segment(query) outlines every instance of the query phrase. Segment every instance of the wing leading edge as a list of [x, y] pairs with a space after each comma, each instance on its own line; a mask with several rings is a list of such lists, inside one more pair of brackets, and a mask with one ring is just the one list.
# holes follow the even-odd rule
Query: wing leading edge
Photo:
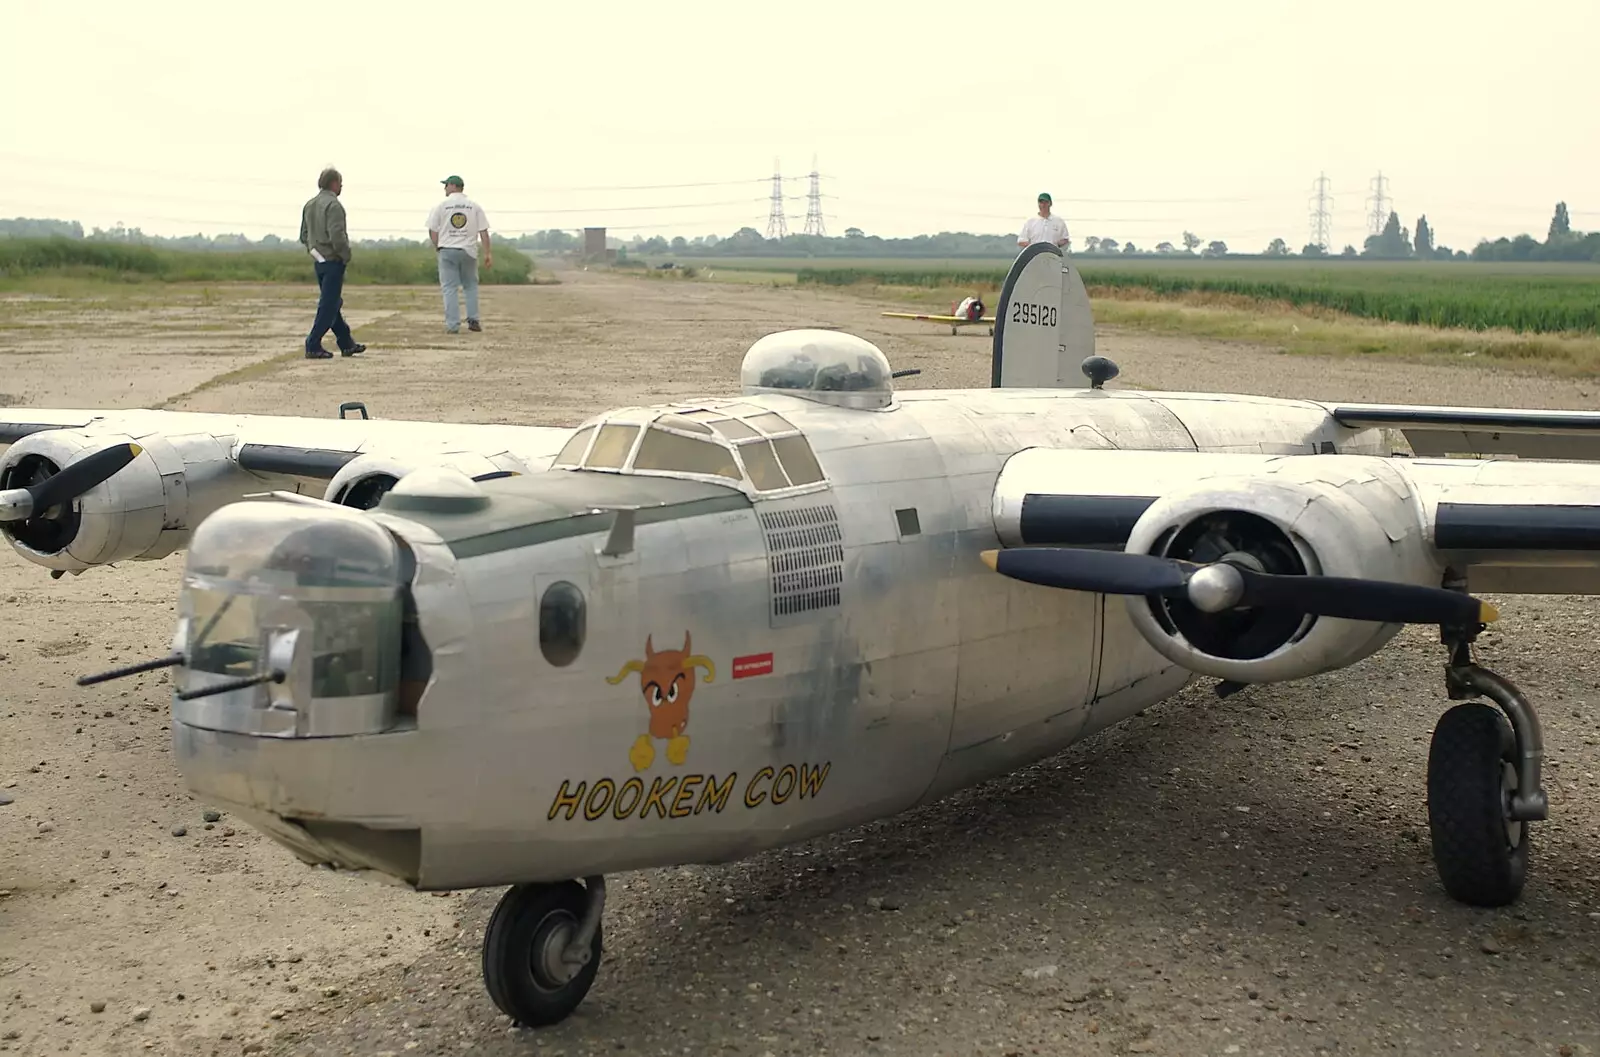
[[883, 312], [883, 317], [955, 324], [965, 324], [974, 325], [986, 323], [991, 324], [995, 321], [993, 315], [987, 315], [974, 319], [963, 316], [948, 315]]
[[1352, 428], [1388, 428], [1400, 431], [1417, 456], [1512, 456], [1529, 459], [1600, 461], [1600, 412], [1387, 404], [1323, 403], [1331, 415], [1342, 424]]

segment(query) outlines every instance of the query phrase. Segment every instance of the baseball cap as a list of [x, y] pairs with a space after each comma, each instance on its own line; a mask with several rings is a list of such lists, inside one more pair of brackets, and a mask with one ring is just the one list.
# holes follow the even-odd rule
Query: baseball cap
[[440, 182], [445, 185], [454, 184], [464, 188], [464, 180], [458, 175], [451, 175]]
[[1050, 194], [1041, 192], [1038, 197], [1038, 201], [1048, 202], [1054, 204]]

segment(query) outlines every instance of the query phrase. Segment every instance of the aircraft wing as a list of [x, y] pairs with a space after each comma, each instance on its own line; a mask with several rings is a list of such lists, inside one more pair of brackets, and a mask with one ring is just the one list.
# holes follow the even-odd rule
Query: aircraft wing
[[[547, 468], [574, 428], [384, 420], [360, 418], [314, 418], [156, 411], [0, 408], [0, 528], [19, 555], [53, 570], [77, 572], [116, 561], [164, 557], [183, 546], [194, 526], [218, 507], [254, 492], [285, 490], [369, 508], [404, 474], [424, 465], [449, 465], [475, 478]], [[75, 483], [42, 491], [47, 480], [92, 457], [103, 471], [74, 470]]]
[[884, 312], [880, 314], [885, 317], [937, 322], [952, 324], [969, 324], [992, 323], [995, 318], [991, 315], [985, 315], [974, 320], [964, 316], [889, 312]]
[[[1127, 596], [1129, 616], [1152, 646], [1191, 670], [1239, 682], [1280, 681], [1338, 668], [1368, 655], [1406, 623], [1465, 625], [1478, 623], [1479, 603], [1466, 593], [1600, 595], [1600, 463], [1525, 459], [1407, 458], [1349, 454], [1264, 455], [1237, 453], [1029, 448], [1010, 457], [996, 484], [995, 525], [1002, 549], [985, 557], [998, 573], [1045, 586]], [[1468, 425], [1458, 408], [1452, 417], [1346, 407], [1348, 421], [1428, 431], [1447, 428], [1526, 438], [1600, 440], [1599, 417], [1547, 412], [1502, 412]]]

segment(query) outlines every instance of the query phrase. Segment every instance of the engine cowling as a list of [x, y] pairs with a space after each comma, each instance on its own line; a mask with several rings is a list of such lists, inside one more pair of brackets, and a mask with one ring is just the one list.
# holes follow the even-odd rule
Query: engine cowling
[[[0, 528], [15, 551], [27, 560], [52, 569], [75, 572], [117, 561], [162, 558], [183, 545], [194, 509], [190, 494], [194, 483], [185, 454], [159, 437], [146, 440], [115, 434], [93, 434], [64, 429], [35, 433], [11, 445], [0, 462], [0, 490], [26, 487], [59, 473], [63, 466], [100, 450], [137, 439], [141, 451], [127, 466], [74, 500], [34, 514], [25, 520], [0, 523]], [[189, 453], [201, 469], [202, 487], [208, 477], [207, 454], [199, 444]], [[225, 467], [227, 452], [211, 440], [213, 453]]]
[[507, 453], [489, 456], [471, 452], [460, 452], [443, 455], [401, 456], [373, 452], [358, 456], [340, 469], [330, 480], [323, 497], [326, 501], [363, 509], [374, 508], [402, 477], [425, 466], [455, 469], [476, 481], [510, 473], [530, 473], [530, 467], [522, 460]]
[[[1206, 564], [1227, 557], [1269, 574], [1344, 577], [1434, 586], [1443, 573], [1427, 544], [1420, 513], [1406, 480], [1391, 468], [1333, 455], [1279, 460], [1250, 477], [1215, 477], [1157, 500], [1136, 520], [1124, 550]], [[1131, 622], [1154, 649], [1170, 660], [1200, 674], [1243, 683], [1276, 682], [1308, 677], [1355, 663], [1384, 646], [1404, 625], [1312, 616], [1280, 610], [1240, 608], [1207, 614], [1182, 597], [1126, 597]]]

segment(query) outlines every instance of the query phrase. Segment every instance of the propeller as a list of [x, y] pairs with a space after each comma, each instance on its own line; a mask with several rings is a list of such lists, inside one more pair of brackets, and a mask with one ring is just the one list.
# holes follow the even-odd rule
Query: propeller
[[69, 464], [59, 472], [28, 486], [0, 491], [0, 522], [26, 520], [42, 512], [71, 502], [111, 477], [133, 461], [143, 451], [138, 444], [124, 443], [110, 446]]
[[1155, 595], [1182, 598], [1201, 611], [1213, 614], [1236, 608], [1282, 609], [1311, 615], [1388, 623], [1456, 625], [1493, 622], [1499, 616], [1494, 606], [1463, 593], [1432, 587], [1345, 577], [1269, 574], [1247, 567], [1248, 556], [1235, 553], [1207, 565], [1143, 554], [1057, 547], [1034, 547], [981, 552], [983, 563], [1006, 577], [1044, 586], [1120, 595]]

